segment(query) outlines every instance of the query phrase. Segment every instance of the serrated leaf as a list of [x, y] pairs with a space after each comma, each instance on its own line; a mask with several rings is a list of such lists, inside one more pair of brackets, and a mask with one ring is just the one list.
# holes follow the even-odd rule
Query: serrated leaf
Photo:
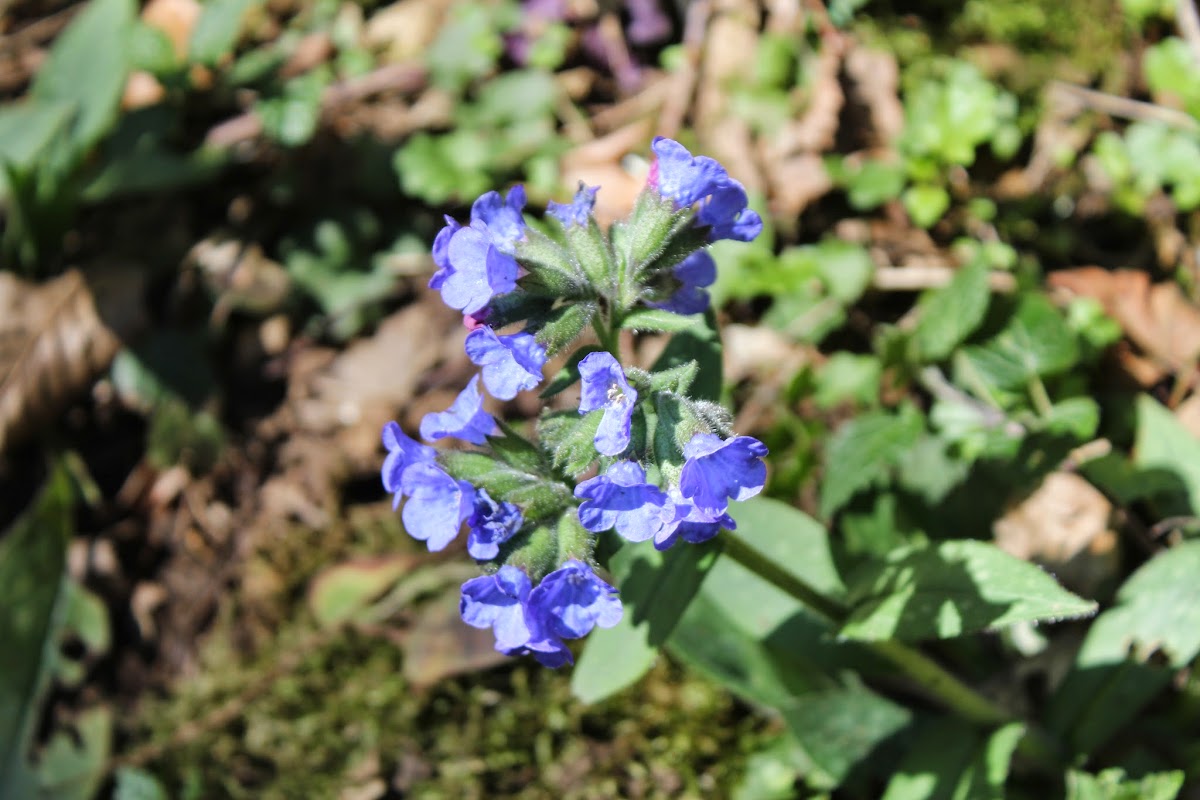
[[821, 486], [821, 515], [827, 517], [840, 508], [857, 493], [888, 474], [889, 470], [920, 438], [924, 430], [924, 422], [919, 412], [906, 405], [899, 413], [876, 412], [860, 416], [850, 421], [833, 435], [826, 446], [824, 479]]
[[943, 287], [926, 291], [918, 301], [919, 319], [911, 341], [918, 361], [939, 361], [945, 358], [979, 326], [987, 309], [989, 295], [987, 266], [982, 259], [976, 259], [957, 271], [950, 283]]
[[1004, 786], [1013, 752], [1024, 733], [1024, 726], [1018, 723], [1008, 725], [987, 736], [978, 729], [958, 720], [943, 718], [935, 720], [919, 732], [888, 785], [882, 800], [1001, 800], [1005, 797]]
[[1166, 485], [1173, 485], [1175, 491], [1163, 492], [1169, 505], [1175, 501], [1168, 513], [1200, 515], [1200, 440], [1179, 422], [1171, 412], [1148, 395], [1140, 395], [1136, 402], [1137, 431], [1134, 449], [1134, 465], [1141, 470], [1156, 474]]
[[[1032, 378], [1055, 374], [1071, 367], [1079, 358], [1078, 343], [1062, 315], [1049, 299], [1039, 294], [1025, 294], [1021, 299], [1014, 313], [1003, 330], [986, 343], [961, 348], [956, 357], [965, 360], [978, 376], [1002, 389], [1024, 388]], [[965, 367], [956, 361], [955, 371], [960, 374]]]
[[393, 586], [415, 566], [416, 560], [407, 554], [355, 559], [323, 569], [313, 580], [308, 589], [308, 605], [320, 627], [330, 628], [352, 620], [375, 600]]
[[636, 331], [676, 333], [690, 330], [698, 326], [704, 326], [703, 316], [697, 315], [682, 315], [659, 309], [639, 309], [632, 312], [623, 319], [621, 325], [623, 329]]
[[889, 557], [885, 563], [867, 565], [851, 579], [851, 613], [839, 633], [847, 638], [876, 641], [895, 639], [908, 642], [937, 638], [951, 638], [982, 630], [993, 630], [1021, 622], [1051, 622], [1093, 614], [1098, 606], [1065, 590], [1045, 570], [1009, 555], [990, 543], [972, 540], [957, 540], [930, 546], [909, 547]]
[[617, 579], [624, 610], [622, 620], [614, 628], [594, 630], [572, 676], [572, 692], [584, 702], [597, 702], [634, 683], [653, 665], [659, 650], [671, 634], [720, 552], [719, 540], [699, 545], [677, 546], [663, 553], [651, 547], [636, 547], [625, 543], [612, 559], [611, 569]]

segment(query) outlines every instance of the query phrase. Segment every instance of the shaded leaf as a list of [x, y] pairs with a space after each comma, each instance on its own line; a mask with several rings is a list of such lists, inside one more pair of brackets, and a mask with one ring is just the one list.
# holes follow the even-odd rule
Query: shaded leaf
[[840, 634], [852, 639], [917, 641], [933, 638], [950, 638], [985, 629], [995, 629], [1021, 622], [1055, 621], [1093, 614], [1097, 605], [1063, 590], [1051, 576], [1036, 566], [1010, 556], [989, 543], [971, 540], [944, 542], [938, 545], [907, 548], [891, 555], [885, 563], [868, 565], [850, 579], [852, 611]]
[[987, 266], [982, 259], [976, 259], [957, 271], [948, 285], [924, 292], [918, 303], [919, 319], [911, 341], [917, 359], [923, 361], [939, 361], [945, 358], [979, 326], [987, 309], [989, 295]]
[[111, 748], [112, 728], [112, 712], [106, 708], [93, 708], [81, 713], [73, 722], [71, 731], [60, 731], [53, 736], [40, 755], [37, 764], [38, 784], [37, 800], [93, 800], [105, 776]]
[[233, 51], [239, 37], [246, 13], [253, 6], [257, 4], [257, 0], [208, 0], [191, 34], [188, 47], [188, 59], [199, 64], [215, 65], [224, 57]]
[[[964, 347], [957, 355], [981, 377], [1002, 390], [1022, 388], [1033, 378], [1058, 373], [1072, 366], [1079, 357], [1078, 343], [1059, 311], [1048, 298], [1039, 294], [1025, 294], [1021, 299], [1012, 317], [998, 334], [983, 344]], [[961, 374], [967, 367], [956, 362], [954, 371]]]
[[1005, 783], [1014, 750], [1024, 732], [1024, 726], [1015, 723], [1004, 727], [988, 736], [978, 729], [958, 720], [942, 718], [932, 722], [920, 731], [887, 787], [882, 800], [1003, 800]]
[[1185, 776], [1182, 771], [1163, 772], [1147, 775], [1139, 779], [1127, 778], [1123, 769], [1111, 768], [1094, 775], [1072, 770], [1067, 773], [1067, 800], [1174, 800], [1182, 788]]
[[703, 318], [696, 315], [682, 315], [659, 309], [639, 309], [632, 312], [622, 320], [621, 327], [628, 330], [639, 331], [676, 333], [689, 330], [693, 328], [704, 324]]
[[720, 552], [719, 540], [699, 545], [680, 544], [663, 553], [649, 546], [623, 545], [611, 561], [611, 569], [617, 581], [624, 611], [621, 621], [614, 628], [594, 630], [572, 676], [572, 690], [583, 702], [597, 702], [636, 682], [653, 664], [659, 649], [668, 639]]
[[722, 361], [722, 349], [714, 312], [709, 308], [704, 317], [704, 324], [674, 334], [652, 367], [650, 372], [661, 372], [695, 362], [698, 366], [698, 374], [693, 384], [691, 393], [693, 398], [715, 401], [719, 401], [723, 384]]
[[821, 514], [827, 517], [844, 505], [855, 494], [888, 474], [890, 468], [918, 442], [924, 430], [924, 422], [919, 412], [910, 406], [904, 406], [899, 413], [876, 412], [856, 417], [837, 431], [831, 438], [826, 447], [824, 480], [821, 486]]
[[1154, 484], [1164, 483], [1171, 488], [1162, 492], [1169, 501], [1186, 496], [1186, 501], [1169, 511], [1200, 515], [1200, 440], [1179, 422], [1171, 412], [1148, 395], [1139, 395], [1136, 406], [1137, 430], [1134, 452], [1134, 464], [1141, 470], [1162, 478]]
[[318, 624], [323, 627], [332, 627], [351, 620], [411, 571], [417, 560], [411, 555], [391, 555], [356, 559], [325, 568], [312, 581], [308, 590], [308, 605]]

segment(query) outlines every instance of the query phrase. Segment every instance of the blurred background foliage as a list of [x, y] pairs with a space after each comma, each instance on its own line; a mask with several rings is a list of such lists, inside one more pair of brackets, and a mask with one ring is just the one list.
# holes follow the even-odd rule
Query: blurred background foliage
[[[399, 0], [14, 0], [0, 5], [0, 524], [0, 632], [0, 797], [264, 797], [972, 797], [1171, 798], [1200, 786], [1194, 536], [1200, 528], [1200, 307], [1200, 21], [1188, 0], [818, 1]], [[572, 696], [571, 675], [504, 661], [456, 617], [460, 562], [425, 553], [405, 536], [378, 484], [380, 426], [444, 407], [467, 376], [459, 320], [426, 292], [433, 233], [481, 192], [523, 181], [535, 206], [568, 197], [578, 181], [601, 185], [599, 216], [622, 216], [645, 179], [648, 140], [660, 132], [721, 160], [748, 189], [768, 228], [752, 245], [718, 243], [714, 302], [725, 325], [725, 392], [741, 431], [772, 448], [769, 495], [809, 514], [772, 523], [825, 530], [842, 575], [916, 544], [975, 537], [1042, 566], [1105, 610], [1097, 620], [938, 641], [933, 652], [1006, 706], [1038, 718], [1066, 746], [1070, 772], [1049, 777], [1012, 758], [1017, 734], [1004, 727], [989, 737], [863, 688], [847, 670], [904, 697], [878, 668], [826, 652], [831, 634], [738, 626], [735, 609], [703, 594], [661, 661], [639, 684], [589, 706]], [[518, 400], [502, 409], [514, 421], [536, 416], [537, 404]], [[713, 619], [730, 622], [721, 639], [704, 639]], [[813, 691], [800, 710], [781, 700]]]

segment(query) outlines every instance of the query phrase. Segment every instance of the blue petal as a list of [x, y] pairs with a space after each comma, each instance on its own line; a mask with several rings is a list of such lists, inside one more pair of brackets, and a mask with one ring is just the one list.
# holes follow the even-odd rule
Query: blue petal
[[394, 494], [394, 509], [402, 499], [401, 483], [404, 471], [413, 464], [423, 462], [432, 462], [436, 456], [436, 451], [415, 441], [406, 435], [395, 422], [388, 422], [382, 432], [382, 441], [388, 452], [381, 470], [381, 477], [385, 490]]
[[680, 491], [683, 496], [711, 514], [724, 511], [730, 499], [741, 501], [758, 494], [766, 482], [766, 467], [762, 460], [768, 453], [766, 446], [752, 437], [740, 436], [724, 441], [712, 434], [696, 434], [685, 446], [683, 452], [686, 460], [681, 472]]
[[542, 379], [542, 368], [547, 360], [545, 348], [538, 343], [532, 334], [522, 333], [506, 336], [497, 336], [490, 327], [484, 326], [471, 332], [466, 339], [465, 351], [472, 362], [483, 367], [482, 374], [484, 384], [492, 395], [503, 400], [511, 400], [521, 391], [534, 388]]
[[482, 409], [482, 395], [478, 387], [480, 379], [478, 375], [473, 378], [446, 412], [430, 412], [422, 419], [420, 430], [421, 436], [427, 440], [434, 441], [446, 437], [456, 437], [477, 445], [485, 444], [489, 435], [495, 432], [497, 427], [494, 418]]
[[455, 480], [434, 463], [420, 463], [412, 466], [403, 473], [402, 488], [408, 499], [402, 512], [402, 519], [408, 533], [416, 539], [426, 541], [429, 551], [434, 552], [442, 550], [456, 537], [463, 523], [472, 512], [474, 489], [468, 482]]
[[644, 541], [655, 537], [675, 516], [674, 506], [662, 490], [645, 482], [645, 473], [635, 462], [623, 461], [612, 465], [605, 474], [580, 483], [575, 490], [575, 496], [584, 500], [577, 511], [580, 523], [587, 531], [598, 532], [615, 529], [618, 534], [630, 541]]
[[608, 628], [618, 624], [623, 612], [622, 605], [614, 588], [595, 575], [587, 565], [572, 559], [559, 569], [546, 576], [530, 594], [529, 605], [543, 614], [552, 632], [562, 637], [575, 638], [584, 636], [596, 626]]
[[586, 187], [581, 183], [571, 204], [561, 204], [550, 200], [547, 206], [547, 214], [556, 219], [565, 227], [578, 226], [586, 226], [590, 217], [595, 204], [595, 198], [599, 187]]
[[672, 199], [678, 208], [686, 208], [711, 194], [730, 180], [727, 171], [716, 160], [706, 157], [693, 157], [690, 152], [679, 143], [664, 137], [657, 137], [651, 144], [657, 158], [653, 172], [655, 188], [661, 196]]
[[525, 193], [523, 185], [516, 185], [510, 191], [506, 199], [502, 201], [498, 192], [492, 191], [480, 196], [472, 206], [471, 215], [472, 224], [479, 222], [486, 226], [490, 242], [502, 252], [511, 255], [517, 241], [524, 235], [525, 223], [521, 212], [525, 204]]

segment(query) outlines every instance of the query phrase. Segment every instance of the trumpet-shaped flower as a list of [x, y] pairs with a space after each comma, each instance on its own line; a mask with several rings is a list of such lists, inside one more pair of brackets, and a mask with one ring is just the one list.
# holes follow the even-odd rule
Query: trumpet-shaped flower
[[598, 452], [603, 455], [614, 456], [623, 452], [630, 444], [632, 416], [639, 394], [630, 386], [620, 365], [609, 352], [594, 352], [579, 361], [582, 388], [579, 413], [585, 413], [604, 408], [603, 416], [594, 438], [594, 443]]
[[529, 595], [529, 604], [541, 614], [550, 633], [565, 638], [583, 637], [595, 627], [611, 628], [621, 620], [623, 609], [615, 588], [596, 576], [586, 564], [572, 558], [557, 570], [547, 575]]
[[599, 186], [587, 187], [581, 183], [571, 203], [566, 205], [551, 201], [547, 204], [547, 214], [556, 219], [565, 227], [570, 227], [574, 225], [587, 226], [595, 201]]
[[429, 412], [422, 420], [420, 427], [421, 436], [427, 440], [434, 441], [446, 437], [456, 437], [477, 445], [486, 444], [486, 437], [495, 431], [497, 426], [493, 417], [482, 409], [482, 395], [479, 388], [479, 378], [477, 374], [458, 396], [449, 409], [443, 412]]
[[703, 288], [709, 286], [715, 282], [717, 275], [715, 262], [705, 250], [699, 250], [687, 257], [672, 269], [672, 275], [682, 284], [667, 300], [652, 305], [657, 308], [685, 315], [702, 313], [709, 307], [710, 299], [708, 292]]
[[434, 461], [437, 453], [434, 449], [419, 443], [407, 436], [396, 422], [388, 422], [382, 432], [382, 441], [388, 452], [381, 470], [382, 481], [385, 490], [394, 495], [393, 509], [398, 507], [403, 496], [402, 481], [405, 471], [414, 464]]
[[467, 337], [465, 344], [466, 353], [472, 362], [483, 367], [482, 374], [483, 383], [492, 395], [503, 400], [511, 400], [521, 391], [532, 389], [542, 380], [542, 369], [547, 360], [546, 349], [537, 342], [532, 334], [527, 333], [499, 336], [490, 327], [482, 326], [473, 330]]
[[460, 615], [467, 624], [480, 629], [492, 628], [496, 637], [496, 650], [509, 655], [531, 654], [546, 666], [557, 667], [572, 661], [571, 655], [562, 642], [549, 631], [540, 611], [530, 605], [531, 584], [527, 575], [518, 567], [506, 565], [495, 574], [469, 580], [463, 584], [460, 605]]
[[666, 493], [652, 484], [647, 483], [645, 471], [636, 462], [619, 461], [608, 468], [605, 474], [584, 481], [576, 487], [574, 495], [584, 501], [577, 510], [580, 522], [587, 531], [600, 532], [612, 529], [628, 541], [639, 542], [654, 538], [675, 521], [676, 509]]
[[422, 461], [407, 468], [402, 477], [402, 489], [408, 499], [402, 512], [402, 518], [407, 532], [414, 538], [426, 542], [429, 551], [436, 552], [445, 548], [457, 535], [462, 525], [474, 511], [475, 488], [467, 481], [454, 479], [435, 463]]
[[671, 489], [669, 493], [670, 500], [675, 504], [675, 524], [665, 525], [655, 537], [654, 543], [657, 550], [667, 550], [679, 540], [694, 544], [706, 541], [716, 536], [722, 528], [729, 530], [736, 530], [736, 522], [725, 512], [718, 513], [697, 507], [681, 495], [677, 487]]
[[724, 440], [713, 434], [701, 433], [693, 436], [682, 450], [686, 459], [681, 472], [679, 489], [682, 496], [708, 515], [716, 515], [724, 512], [730, 499], [741, 501], [758, 494], [763, 488], [766, 478], [766, 466], [762, 460], [768, 453], [766, 446], [752, 437], [739, 436]]
[[495, 558], [499, 553], [499, 547], [519, 531], [523, 524], [523, 517], [518, 507], [511, 503], [494, 500], [483, 488], [476, 490], [474, 501], [474, 511], [468, 519], [468, 553], [477, 560], [487, 560]]

